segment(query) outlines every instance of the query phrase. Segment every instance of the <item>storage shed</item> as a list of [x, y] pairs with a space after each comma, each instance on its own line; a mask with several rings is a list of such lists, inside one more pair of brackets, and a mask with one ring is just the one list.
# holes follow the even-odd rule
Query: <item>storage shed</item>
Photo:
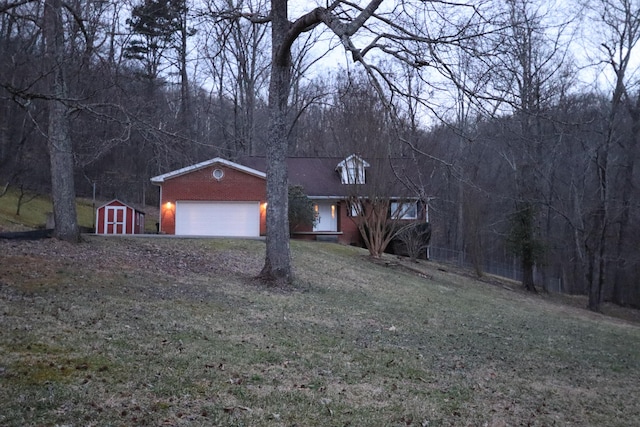
[[144, 234], [145, 221], [145, 213], [130, 206], [116, 199], [115, 199], [97, 208], [96, 214], [96, 234]]

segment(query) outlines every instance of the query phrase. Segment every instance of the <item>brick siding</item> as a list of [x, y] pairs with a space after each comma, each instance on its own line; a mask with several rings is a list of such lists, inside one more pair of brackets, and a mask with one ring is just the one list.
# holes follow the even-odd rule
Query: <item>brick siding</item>
[[[252, 201], [259, 202], [261, 207], [260, 214], [260, 235], [266, 234], [266, 220], [263, 205], [266, 201], [266, 181], [262, 178], [219, 164], [215, 164], [208, 167], [169, 179], [161, 184], [160, 231], [167, 234], [175, 234], [175, 207], [177, 201]], [[224, 176], [219, 180], [213, 177], [213, 172], [216, 168], [224, 171]]]

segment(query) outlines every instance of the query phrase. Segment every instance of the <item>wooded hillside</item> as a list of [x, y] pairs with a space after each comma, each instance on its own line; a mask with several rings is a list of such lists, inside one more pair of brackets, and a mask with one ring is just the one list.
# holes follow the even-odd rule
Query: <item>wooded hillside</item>
[[[309, 31], [293, 45], [293, 70], [287, 122], [290, 156], [346, 156], [352, 153], [378, 154], [381, 143], [387, 156], [411, 158], [422, 181], [415, 184], [428, 196], [434, 246], [465, 252], [481, 275], [486, 259], [519, 265], [528, 289], [543, 290], [553, 281], [563, 292], [589, 294], [591, 310], [607, 299], [622, 305], [640, 306], [640, 255], [635, 235], [640, 236], [638, 150], [640, 127], [640, 93], [633, 55], [640, 33], [640, 3], [636, 0], [572, 1], [554, 8], [535, 0], [512, 0], [505, 2], [471, 2], [457, 14], [436, 14], [444, 5], [434, 2], [430, 13], [419, 17], [458, 31], [459, 37], [442, 42], [436, 33], [421, 42], [430, 49], [426, 61], [414, 50], [386, 52], [412, 66], [403, 67], [381, 60], [373, 65], [387, 77], [373, 82], [371, 72], [351, 64], [329, 67], [336, 59], [321, 59], [338, 42], [320, 30]], [[270, 55], [270, 26], [257, 24], [259, 16], [268, 16], [268, 1], [152, 0], [124, 2], [112, 0], [0, 1], [0, 182], [28, 192], [48, 194], [52, 191], [49, 152], [54, 124], [67, 123], [72, 149], [76, 196], [91, 196], [94, 184], [99, 199], [119, 198], [134, 203], [157, 204], [158, 194], [149, 177], [217, 156], [232, 160], [247, 155], [265, 155]], [[394, 10], [380, 9], [377, 18], [391, 20]], [[47, 16], [47, 5], [60, 12]], [[410, 29], [411, 22], [396, 23]]]

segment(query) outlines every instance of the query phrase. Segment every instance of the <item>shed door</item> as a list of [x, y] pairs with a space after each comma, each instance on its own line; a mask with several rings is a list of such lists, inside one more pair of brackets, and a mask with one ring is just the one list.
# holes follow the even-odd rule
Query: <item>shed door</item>
[[176, 235], [226, 236], [241, 237], [258, 237], [260, 232], [260, 213], [259, 202], [210, 202], [188, 201], [177, 201], [176, 206]]
[[126, 234], [126, 207], [122, 206], [105, 206], [105, 234]]

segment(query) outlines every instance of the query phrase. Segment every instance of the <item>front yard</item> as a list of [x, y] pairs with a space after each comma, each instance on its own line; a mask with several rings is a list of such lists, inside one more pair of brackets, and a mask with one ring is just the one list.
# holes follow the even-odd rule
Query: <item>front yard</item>
[[253, 280], [262, 266], [265, 242], [197, 239], [87, 237], [86, 242], [75, 246], [53, 240], [30, 242], [0, 241], [0, 426], [76, 425], [367, 426], [510, 426], [514, 425], [627, 426], [640, 420], [640, 325], [629, 321], [619, 320], [446, 272], [424, 261], [419, 273], [369, 262], [363, 250], [331, 244], [291, 242], [297, 276], [295, 289], [268, 289]]

